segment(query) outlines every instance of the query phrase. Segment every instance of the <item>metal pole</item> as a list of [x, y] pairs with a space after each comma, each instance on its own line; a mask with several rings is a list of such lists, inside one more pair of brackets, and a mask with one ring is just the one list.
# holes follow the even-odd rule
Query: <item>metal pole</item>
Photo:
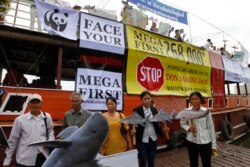
[[187, 13], [188, 22], [189, 28], [190, 38], [190, 42], [192, 45], [192, 38], [191, 25], [189, 15], [189, 13]]
[[0, 86], [2, 82], [1, 83], [2, 79], [2, 73], [3, 71], [1, 67], [0, 68]]
[[17, 15], [19, 4], [19, 0], [17, 0], [17, 2], [16, 7], [14, 20], [13, 27], [15, 27]]
[[61, 47], [59, 47], [58, 52], [58, 56], [57, 71], [57, 82], [56, 89], [61, 89], [61, 81], [62, 67], [62, 60], [63, 48]]

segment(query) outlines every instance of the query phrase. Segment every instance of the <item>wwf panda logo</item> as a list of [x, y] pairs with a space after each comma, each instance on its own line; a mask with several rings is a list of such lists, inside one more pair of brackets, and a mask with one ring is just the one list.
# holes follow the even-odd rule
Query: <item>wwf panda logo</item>
[[57, 31], [61, 31], [60, 32], [64, 31], [67, 25], [68, 13], [60, 13], [58, 9], [53, 9], [55, 10], [48, 11], [46, 12], [44, 17], [44, 21], [46, 25], [51, 27], [53, 29]]

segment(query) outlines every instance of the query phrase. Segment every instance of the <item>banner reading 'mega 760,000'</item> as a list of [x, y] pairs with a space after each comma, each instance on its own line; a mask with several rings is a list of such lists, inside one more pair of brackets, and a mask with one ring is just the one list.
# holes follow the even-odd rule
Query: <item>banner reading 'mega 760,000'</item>
[[[168, 95], [187, 96], [193, 91], [200, 91], [204, 96], [209, 97], [211, 96], [211, 66], [209, 58], [208, 51], [203, 50], [193, 46], [186, 44], [148, 32], [131, 27], [127, 27], [127, 36], [129, 49], [128, 54], [126, 77], [126, 82], [127, 92], [131, 94], [138, 94], [145, 90], [149, 90], [152, 94], [163, 95]], [[166, 53], [167, 47], [174, 45], [181, 50], [172, 53], [170, 49]], [[140, 38], [148, 38], [141, 41], [145, 42], [137, 48], [138, 33]], [[158, 45], [158, 53], [154, 48]], [[189, 49], [194, 53], [187, 53]], [[199, 55], [191, 55], [191, 54], [199, 53]], [[155, 41], [150, 44], [149, 40]], [[177, 56], [176, 52], [182, 53]]]

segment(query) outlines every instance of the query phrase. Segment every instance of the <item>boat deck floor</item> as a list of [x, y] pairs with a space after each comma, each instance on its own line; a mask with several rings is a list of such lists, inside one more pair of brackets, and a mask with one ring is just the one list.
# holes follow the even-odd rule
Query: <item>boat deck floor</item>
[[[237, 146], [230, 144], [218, 143], [219, 147], [218, 152], [219, 150], [219, 154], [217, 157], [212, 159], [212, 167], [249, 167], [250, 165], [250, 160], [249, 162], [250, 156], [250, 149], [245, 148]], [[172, 151], [162, 152], [163, 153], [158, 153], [156, 158], [155, 165], [157, 167], [189, 167], [189, 161], [187, 149], [188, 148], [184, 147]], [[199, 162], [199, 167], [202, 167], [201, 160]]]
[[[219, 155], [215, 158], [212, 159], [212, 167], [250, 167], [250, 149], [245, 148], [237, 146], [230, 144], [219, 143]], [[187, 148], [183, 147], [172, 151], [166, 151], [157, 153], [155, 164], [156, 167], [189, 167], [189, 161], [188, 157]], [[133, 150], [127, 152], [109, 156], [99, 158], [98, 157], [96, 163], [90, 165], [93, 167], [104, 167], [102, 166], [109, 167], [138, 167], [137, 160], [137, 150]], [[4, 152], [3, 145], [0, 148], [0, 167], [3, 161], [4, 155], [3, 157]], [[77, 167], [85, 166], [87, 165], [82, 164], [78, 164]], [[199, 161], [199, 167], [202, 167], [201, 161]], [[12, 163], [13, 167], [15, 165]]]

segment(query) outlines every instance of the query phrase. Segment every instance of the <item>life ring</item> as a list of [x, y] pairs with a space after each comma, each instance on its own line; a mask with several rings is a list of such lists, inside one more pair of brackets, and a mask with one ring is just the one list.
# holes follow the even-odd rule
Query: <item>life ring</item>
[[224, 120], [221, 124], [221, 129], [222, 137], [223, 135], [224, 139], [229, 140], [233, 140], [234, 134], [234, 132], [232, 124], [228, 121]]
[[172, 134], [168, 143], [167, 149], [169, 150], [173, 150], [178, 148], [179, 147], [184, 145], [185, 143], [185, 141], [187, 134], [186, 132], [181, 130], [182, 131], [177, 131]]
[[248, 113], [245, 115], [245, 119], [247, 127], [250, 128], [250, 113]]

